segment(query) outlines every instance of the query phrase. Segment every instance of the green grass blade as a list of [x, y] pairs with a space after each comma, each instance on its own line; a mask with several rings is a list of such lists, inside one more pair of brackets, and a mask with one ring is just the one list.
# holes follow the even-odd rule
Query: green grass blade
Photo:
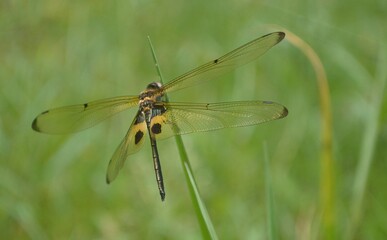
[[[182, 139], [180, 135], [176, 135], [175, 138], [179, 153], [187, 184], [195, 211], [202, 233], [203, 239], [218, 239], [214, 228], [211, 220], [204, 204], [201, 198], [194, 176]], [[148, 35], [148, 39], [152, 54], [153, 59], [160, 79], [160, 82], [163, 83], [163, 79], [161, 71], [157, 59], [154, 49], [149, 36]], [[169, 96], [165, 95], [166, 100], [169, 101], [168, 97]]]
[[175, 137], [178, 148], [182, 165], [191, 197], [195, 210], [201, 228], [203, 239], [218, 239], [216, 233], [216, 232], [211, 220], [204, 203], [201, 198], [193, 173], [183, 142], [180, 135]]
[[311, 64], [316, 75], [319, 97], [321, 113], [321, 153], [320, 160], [321, 164], [320, 183], [320, 199], [322, 219], [322, 227], [320, 233], [321, 239], [333, 240], [337, 238], [337, 220], [336, 211], [335, 188], [336, 183], [335, 176], [335, 162], [333, 161], [332, 138], [333, 131], [332, 124], [332, 118], [331, 101], [329, 85], [323, 64], [314, 49], [298, 36], [286, 30], [287, 39], [307, 57]]
[[265, 188], [266, 202], [267, 226], [268, 240], [273, 240], [278, 239], [276, 228], [275, 219], [274, 203], [272, 187], [270, 171], [269, 159], [267, 145], [265, 141], [263, 146], [264, 154], [264, 168]]
[[387, 72], [385, 67], [387, 61], [385, 53], [385, 47], [383, 46], [380, 54], [376, 72], [376, 77], [375, 85], [372, 90], [373, 94], [373, 98], [370, 102], [367, 115], [368, 117], [364, 131], [364, 136], [360, 151], [360, 155], [354, 182], [350, 224], [347, 230], [346, 239], [354, 239], [356, 234], [356, 230], [361, 223], [362, 214], [364, 210], [362, 207], [369, 173], [377, 140], [379, 116], [382, 110], [382, 104], [385, 91], [384, 91], [387, 79]]

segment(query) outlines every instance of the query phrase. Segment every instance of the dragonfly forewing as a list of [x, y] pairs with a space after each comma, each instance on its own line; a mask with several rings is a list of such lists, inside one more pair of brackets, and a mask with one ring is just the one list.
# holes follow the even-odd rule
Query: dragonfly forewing
[[35, 118], [32, 124], [32, 128], [37, 131], [40, 132], [52, 134], [60, 134], [76, 132], [89, 128], [108, 118], [113, 115], [132, 107], [138, 105], [138, 96], [125, 96], [123, 97], [117, 97], [99, 100], [83, 104], [61, 107], [49, 110], [43, 112]]
[[216, 78], [234, 69], [252, 61], [262, 55], [278, 43], [285, 37], [285, 33], [281, 32], [274, 32], [261, 37], [254, 40], [216, 59], [194, 69], [170, 81], [162, 88], [164, 92], [170, 92], [189, 87], [202, 82]]

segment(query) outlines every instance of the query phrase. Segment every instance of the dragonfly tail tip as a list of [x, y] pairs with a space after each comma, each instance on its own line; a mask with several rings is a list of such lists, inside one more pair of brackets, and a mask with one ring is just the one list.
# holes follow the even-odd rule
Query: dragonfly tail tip
[[165, 193], [160, 193], [161, 199], [164, 203], [165, 197]]

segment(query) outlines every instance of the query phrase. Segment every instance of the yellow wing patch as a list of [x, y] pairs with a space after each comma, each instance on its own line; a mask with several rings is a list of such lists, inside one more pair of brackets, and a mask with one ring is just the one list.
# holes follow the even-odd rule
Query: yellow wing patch
[[151, 132], [156, 139], [157, 140], [165, 139], [174, 135], [172, 120], [167, 118], [165, 114], [161, 114], [163, 115], [158, 115], [153, 117], [151, 120], [150, 132]]
[[133, 154], [139, 151], [143, 145], [147, 130], [146, 125], [144, 121], [140, 122], [136, 122], [136, 117], [124, 138], [120, 144], [117, 148], [110, 161], [108, 167], [106, 179], [107, 183], [112, 182], [117, 176], [120, 170], [123, 166], [125, 161], [129, 155]]

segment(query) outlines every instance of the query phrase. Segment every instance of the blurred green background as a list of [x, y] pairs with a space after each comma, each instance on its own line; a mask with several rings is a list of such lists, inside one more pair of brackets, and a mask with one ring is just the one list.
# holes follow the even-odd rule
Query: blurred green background
[[[126, 132], [135, 111], [128, 111], [88, 130], [75, 134], [53, 136], [34, 132], [30, 126], [35, 116], [46, 109], [121, 95], [137, 95], [149, 82], [158, 80], [147, 41], [148, 34], [153, 41], [165, 79], [168, 80], [264, 34], [284, 28], [296, 34], [309, 43], [321, 58], [330, 84], [333, 131], [333, 201], [334, 235], [339, 239], [383, 239], [387, 234], [387, 123], [387, 107], [384, 87], [386, 79], [387, 55], [387, 4], [386, 0], [344, 1], [140, 1], [2, 1], [0, 7], [0, 239], [201, 239], [201, 233], [186, 185], [174, 139], [158, 142], [167, 192], [166, 201], [161, 203], [156, 185], [149, 143], [138, 153], [129, 158], [117, 179], [110, 185], [105, 184], [105, 173], [109, 159]], [[202, 195], [219, 239], [269, 239], [268, 221], [264, 163], [264, 142], [267, 146], [273, 203], [274, 239], [323, 239], [321, 196], [321, 114], [315, 74], [308, 59], [286, 39], [260, 59], [214, 81], [169, 95], [172, 101], [208, 102], [245, 100], [272, 100], [283, 104], [290, 110], [287, 118], [257, 126], [182, 136]]]

